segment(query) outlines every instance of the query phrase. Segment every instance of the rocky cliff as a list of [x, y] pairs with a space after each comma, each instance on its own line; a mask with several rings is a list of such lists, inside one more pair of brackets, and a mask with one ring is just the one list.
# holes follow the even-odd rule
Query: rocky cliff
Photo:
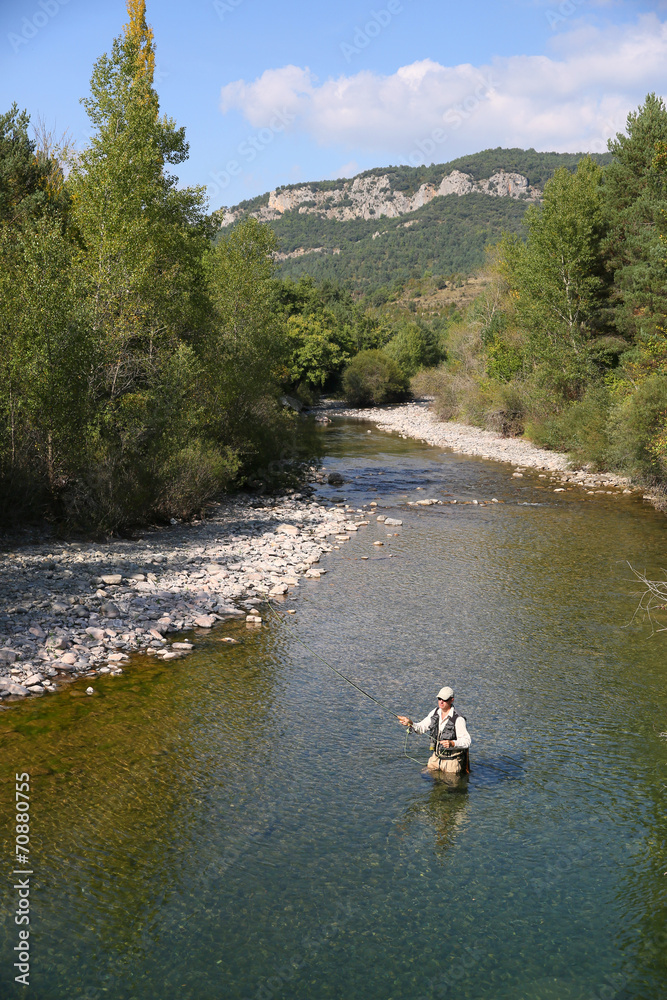
[[529, 184], [528, 178], [518, 173], [501, 170], [487, 179], [475, 180], [472, 175], [455, 169], [443, 176], [439, 183], [422, 183], [413, 195], [393, 188], [389, 174], [378, 173], [362, 174], [350, 180], [341, 181], [339, 186], [323, 189], [320, 184], [309, 184], [275, 190], [269, 193], [265, 202], [248, 212], [239, 207], [220, 209], [218, 216], [223, 227], [231, 225], [244, 215], [251, 215], [263, 222], [273, 221], [292, 211], [344, 222], [360, 219], [396, 218], [416, 211], [437, 197], [452, 195], [462, 196], [473, 193], [480, 193], [494, 197], [527, 200], [536, 200], [541, 192]]

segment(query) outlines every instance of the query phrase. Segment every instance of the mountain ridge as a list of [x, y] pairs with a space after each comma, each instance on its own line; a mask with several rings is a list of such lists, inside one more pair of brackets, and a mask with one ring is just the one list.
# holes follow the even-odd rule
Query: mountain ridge
[[[337, 281], [357, 289], [369, 289], [414, 277], [428, 269], [431, 273], [471, 272], [483, 262], [485, 245], [499, 237], [503, 231], [520, 232], [523, 215], [529, 204], [540, 201], [545, 183], [561, 165], [572, 171], [586, 154], [548, 153], [500, 147], [428, 167], [376, 167], [349, 178], [284, 185], [232, 207], [219, 209], [214, 215], [222, 233], [248, 216], [270, 225], [277, 234], [279, 248], [276, 257], [282, 275], [295, 277], [304, 273]], [[611, 161], [611, 154], [592, 154], [601, 164]]]

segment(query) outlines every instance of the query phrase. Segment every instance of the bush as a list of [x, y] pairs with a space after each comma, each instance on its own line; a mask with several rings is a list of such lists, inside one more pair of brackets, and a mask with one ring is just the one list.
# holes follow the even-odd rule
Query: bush
[[384, 352], [397, 363], [400, 368], [409, 377], [413, 377], [422, 367], [429, 367], [436, 364], [441, 360], [442, 354], [435, 335], [432, 331], [424, 329], [415, 322], [401, 327], [384, 348]]
[[644, 382], [612, 412], [609, 429], [611, 461], [631, 474], [646, 476], [654, 481], [667, 479], [667, 377], [663, 375], [653, 375]]
[[379, 405], [383, 403], [399, 401], [407, 396], [408, 389], [407, 378], [396, 362], [381, 350], [366, 350], [357, 354], [344, 371], [342, 380], [345, 397], [352, 406]]
[[570, 403], [559, 413], [545, 417], [538, 417], [526, 426], [527, 434], [536, 445], [549, 449], [568, 452], [575, 464], [588, 464], [598, 469], [607, 468], [610, 463], [610, 447], [608, 422], [610, 407], [610, 395], [605, 385], [592, 385], [580, 401]]

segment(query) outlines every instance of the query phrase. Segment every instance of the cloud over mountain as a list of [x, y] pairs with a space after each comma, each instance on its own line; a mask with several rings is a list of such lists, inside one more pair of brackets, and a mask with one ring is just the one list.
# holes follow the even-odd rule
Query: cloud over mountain
[[253, 127], [264, 127], [278, 109], [294, 117], [290, 130], [307, 134], [321, 146], [340, 146], [363, 153], [379, 153], [410, 163], [438, 161], [460, 151], [493, 146], [532, 146], [543, 149], [604, 151], [607, 137], [623, 128], [628, 111], [640, 104], [647, 92], [667, 93], [667, 23], [654, 14], [639, 17], [634, 25], [597, 27], [574, 24], [571, 29], [554, 36], [549, 55], [519, 55], [494, 59], [490, 64], [446, 66], [428, 58], [401, 67], [387, 76], [368, 70], [319, 81], [308, 68], [291, 65], [267, 70], [253, 82], [238, 80], [221, 89], [220, 107], [223, 112], [239, 111]]

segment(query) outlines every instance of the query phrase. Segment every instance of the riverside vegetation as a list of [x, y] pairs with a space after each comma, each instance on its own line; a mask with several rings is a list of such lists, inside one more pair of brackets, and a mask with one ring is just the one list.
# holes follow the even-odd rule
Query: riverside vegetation
[[[77, 154], [44, 136], [39, 144], [29, 137], [29, 116], [14, 106], [0, 120], [0, 524], [44, 516], [65, 526], [114, 532], [138, 523], [191, 517], [226, 490], [284, 480], [300, 466], [298, 405], [315, 401], [322, 390], [343, 393], [355, 407], [400, 400], [413, 391], [434, 393], [439, 414], [510, 434], [527, 433], [537, 445], [569, 451], [580, 461], [661, 482], [667, 473], [667, 363], [664, 218], [667, 159], [667, 109], [654, 94], [628, 120], [627, 133], [610, 142], [611, 163], [576, 157], [554, 171], [553, 155], [516, 152], [504, 168], [504, 150], [458, 164], [476, 179], [490, 169], [518, 169], [525, 159], [531, 185], [545, 188], [531, 203], [505, 198], [508, 205], [525, 207], [525, 238], [510, 230], [489, 253], [488, 267], [477, 285], [460, 275], [432, 270], [365, 295], [303, 273], [298, 279], [276, 276], [278, 243], [274, 230], [249, 216], [222, 233], [200, 187], [180, 188], [168, 169], [189, 155], [184, 130], [161, 112], [153, 83], [154, 43], [143, 0], [128, 0], [129, 24], [94, 66], [87, 106], [93, 139]], [[408, 190], [438, 180], [441, 169], [393, 179]], [[483, 289], [471, 304], [451, 292]]]
[[447, 361], [436, 370], [419, 373], [413, 387], [435, 395], [437, 414], [511, 435], [526, 434], [537, 446], [568, 452], [577, 463], [628, 474], [646, 485], [658, 488], [667, 482], [667, 193], [667, 109], [662, 99], [650, 93], [642, 106], [628, 116], [626, 132], [608, 143], [614, 160], [604, 167], [584, 158], [573, 173], [561, 168], [545, 186], [543, 202], [527, 208], [525, 240], [509, 233], [488, 252], [487, 286], [460, 321], [449, 324], [446, 343]]
[[[154, 43], [143, 0], [128, 0], [129, 24], [93, 69], [90, 95], [84, 102], [92, 127], [92, 140], [79, 154], [45, 136], [39, 145], [29, 137], [29, 115], [14, 106], [0, 118], [0, 443], [0, 524], [45, 516], [66, 526], [113, 532], [138, 522], [193, 516], [219, 493], [281, 473], [299, 458], [296, 414], [284, 402], [285, 391], [310, 401], [320, 388], [336, 384], [346, 363], [358, 352], [385, 346], [395, 330], [338, 286], [275, 279], [275, 237], [270, 229], [249, 218], [220, 240], [201, 187], [179, 188], [169, 169], [189, 155], [184, 130], [161, 112], [153, 83]], [[437, 320], [416, 338], [425, 360], [439, 360]], [[410, 364], [391, 386], [405, 392]], [[405, 336], [393, 349], [405, 353]], [[414, 355], [413, 333], [407, 345]]]

